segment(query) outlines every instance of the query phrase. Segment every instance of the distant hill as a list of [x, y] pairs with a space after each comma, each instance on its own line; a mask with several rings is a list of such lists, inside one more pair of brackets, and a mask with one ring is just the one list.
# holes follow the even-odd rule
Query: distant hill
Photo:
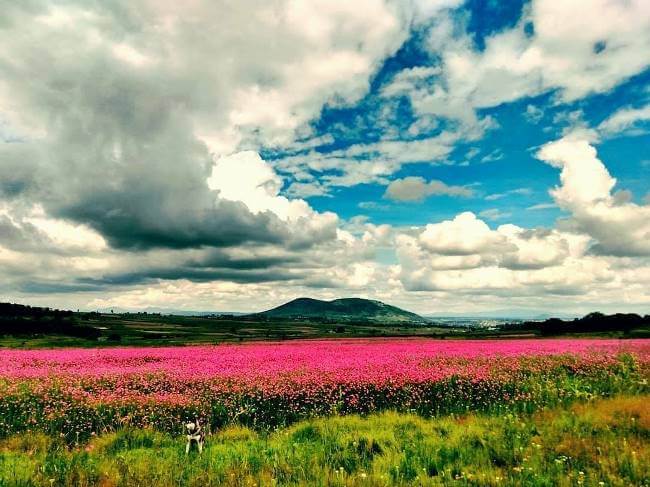
[[384, 303], [380, 301], [357, 298], [346, 298], [327, 301], [308, 298], [298, 298], [272, 309], [251, 316], [273, 319], [304, 319], [318, 321], [330, 321], [354, 323], [368, 322], [375, 323], [426, 323], [426, 319], [414, 313]]

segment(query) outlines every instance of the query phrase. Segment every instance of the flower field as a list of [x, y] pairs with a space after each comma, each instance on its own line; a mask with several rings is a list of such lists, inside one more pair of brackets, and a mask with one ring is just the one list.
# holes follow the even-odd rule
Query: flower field
[[0, 353], [0, 435], [5, 436], [27, 430], [62, 435], [70, 442], [81, 441], [99, 433], [110, 432], [126, 426], [149, 427], [174, 433], [183, 420], [197, 417], [214, 430], [234, 421], [259, 428], [271, 428], [314, 416], [394, 410], [420, 413], [425, 416], [472, 411], [505, 410], [530, 411], [572, 400], [611, 395], [620, 392], [645, 392], [650, 368], [650, 340], [611, 340], [565, 339], [493, 341], [390, 339], [384, 340], [306, 341], [189, 347], [44, 350], [5, 350]]

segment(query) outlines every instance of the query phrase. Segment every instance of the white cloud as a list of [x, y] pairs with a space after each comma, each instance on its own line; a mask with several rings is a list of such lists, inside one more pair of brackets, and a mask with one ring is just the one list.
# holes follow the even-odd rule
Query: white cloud
[[513, 215], [512, 213], [503, 211], [497, 208], [489, 208], [491, 209], [486, 209], [479, 212], [479, 216], [480, 216], [489, 220], [499, 220], [507, 218]]
[[644, 133], [644, 131], [636, 125], [640, 122], [646, 122], [650, 121], [650, 104], [640, 108], [624, 108], [620, 109], [613, 114], [598, 125], [598, 129], [604, 136], [613, 136], [625, 133]]
[[502, 199], [508, 196], [513, 195], [526, 196], [532, 194], [532, 190], [529, 188], [517, 188], [515, 189], [506, 191], [502, 193], [496, 193], [488, 195], [485, 198], [486, 201], [494, 201]]
[[[457, 142], [478, 140], [488, 130], [494, 129], [494, 121], [488, 116], [473, 124], [452, 130], [445, 130], [434, 136], [411, 140], [382, 140], [378, 142], [354, 144], [346, 148], [323, 153], [312, 151], [306, 154], [286, 157], [276, 162], [276, 166], [279, 171], [295, 175], [329, 173], [321, 176], [320, 181], [325, 187], [342, 186], [347, 187], [367, 183], [389, 184], [389, 176], [397, 172], [405, 164], [421, 163], [438, 164], [446, 163]], [[496, 153], [492, 157], [503, 157]]]
[[390, 206], [386, 204], [382, 204], [375, 201], [362, 201], [357, 205], [360, 209], [369, 210], [386, 210], [391, 207]]
[[471, 197], [474, 193], [472, 189], [465, 186], [448, 185], [442, 181], [434, 180], [427, 182], [424, 178], [411, 176], [401, 179], [397, 179], [390, 182], [385, 192], [384, 197], [395, 201], [406, 201], [408, 202], [421, 201], [430, 196], [435, 195], [443, 195], [457, 197]]
[[537, 153], [538, 158], [562, 170], [560, 175], [561, 185], [552, 190], [551, 194], [556, 202], [565, 209], [578, 209], [586, 205], [593, 204], [610, 197], [610, 192], [616, 183], [616, 179], [612, 178], [604, 165], [597, 157], [596, 149], [592, 147], [588, 141], [568, 136], [557, 141], [546, 144]]
[[531, 104], [528, 104], [524, 113], [525, 118], [531, 123], [536, 124], [540, 122], [544, 115], [544, 110]]
[[502, 150], [500, 149], [496, 149], [491, 152], [485, 156], [481, 158], [480, 162], [482, 163], [486, 163], [498, 161], [504, 158], [505, 157]]
[[[438, 18], [430, 34], [429, 49], [442, 60], [435, 67], [441, 70], [441, 74], [426, 86], [419, 77], [412, 76], [413, 69], [395, 77], [395, 83], [384, 90], [388, 93], [408, 93], [415, 109], [419, 115], [431, 114], [472, 124], [476, 119], [475, 109], [492, 107], [528, 96], [533, 96], [557, 89], [557, 101], [570, 102], [594, 93], [604, 93], [650, 65], [650, 4], [644, 0], [618, 2], [595, 0], [588, 4], [577, 2], [560, 2], [553, 0], [533, 0], [516, 26], [487, 37], [484, 50], [476, 51], [472, 40], [465, 30], [459, 35], [451, 16]], [[541, 117], [540, 110], [529, 104], [526, 114], [533, 122]], [[535, 32], [530, 36], [526, 31], [530, 24]]]
[[270, 211], [289, 224], [289, 228], [298, 242], [309, 241], [311, 235], [320, 235], [325, 239], [327, 235], [334, 236], [338, 222], [338, 216], [332, 212], [319, 213], [313, 210], [306, 201], [299, 199], [290, 199], [279, 194], [282, 187], [282, 180], [275, 172], [273, 168], [254, 151], [244, 151], [220, 158], [216, 160], [210, 176], [207, 181], [209, 188], [217, 192], [219, 199], [242, 202], [254, 214]]
[[548, 209], [557, 208], [557, 205], [554, 203], [540, 203], [528, 207], [525, 209], [534, 211], [537, 210], [544, 210]]
[[291, 196], [299, 198], [307, 198], [317, 196], [326, 196], [330, 197], [332, 196], [324, 185], [317, 181], [305, 182], [299, 182], [297, 181], [292, 183], [287, 189], [286, 193]]
[[574, 100], [594, 92], [604, 92], [648, 66], [650, 62], [650, 5], [643, 0], [634, 0], [623, 2], [613, 2], [606, 0], [593, 0], [589, 6], [579, 3], [546, 0], [533, 2], [531, 16], [535, 29], [535, 40], [532, 47], [539, 49], [544, 69], [542, 77], [544, 85], [562, 88], [562, 99]]
[[433, 80], [433, 78], [441, 74], [441, 67], [434, 66], [428, 67], [417, 67], [404, 69], [394, 76], [390, 83], [382, 89], [382, 94], [387, 97], [404, 94], [409, 92], [415, 88], [421, 88], [430, 84]]
[[650, 205], [639, 205], [617, 198], [612, 192], [617, 180], [611, 176], [603, 163], [598, 159], [596, 150], [588, 140], [569, 135], [557, 141], [546, 144], [537, 152], [537, 157], [553, 166], [561, 169], [561, 185], [551, 190], [550, 194], [558, 205], [572, 214], [570, 222], [578, 230], [592, 236], [596, 242], [593, 249], [597, 252], [612, 255], [650, 255]]
[[484, 222], [480, 220], [471, 212], [465, 212], [458, 215], [454, 219], [435, 224], [428, 224], [418, 238], [423, 248], [435, 253], [443, 255], [470, 255], [480, 253], [507, 245], [505, 239], [500, 235], [492, 231]]
[[293, 220], [303, 217], [311, 217], [314, 213], [306, 202], [302, 200], [291, 200], [279, 194], [283, 184], [282, 180], [275, 172], [271, 166], [254, 151], [245, 151], [218, 158], [215, 162], [212, 172], [207, 182], [210, 189], [217, 191], [220, 198], [235, 201], [242, 201], [254, 214], [269, 210], [284, 220]]
[[[397, 253], [400, 263], [400, 280], [407, 289], [414, 291], [452, 291], [493, 294], [503, 292], [516, 296], [532, 293], [547, 294], [583, 294], [590, 284], [589, 279], [607, 270], [608, 265], [602, 258], [584, 257], [589, 237], [554, 230], [527, 230], [510, 224], [502, 225], [493, 230], [471, 213], [462, 213], [451, 220], [429, 225], [417, 236], [401, 235], [397, 237]], [[607, 279], [612, 279], [612, 274], [606, 272]], [[578, 268], [580, 274], [573, 274]]]

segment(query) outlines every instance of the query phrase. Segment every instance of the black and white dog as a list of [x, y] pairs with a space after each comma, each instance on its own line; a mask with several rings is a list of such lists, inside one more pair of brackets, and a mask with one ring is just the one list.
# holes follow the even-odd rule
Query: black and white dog
[[186, 455], [189, 454], [192, 442], [196, 442], [200, 455], [202, 452], [205, 441], [205, 433], [199, 422], [197, 418], [194, 422], [189, 422], [185, 423], [187, 443], [186, 444]]

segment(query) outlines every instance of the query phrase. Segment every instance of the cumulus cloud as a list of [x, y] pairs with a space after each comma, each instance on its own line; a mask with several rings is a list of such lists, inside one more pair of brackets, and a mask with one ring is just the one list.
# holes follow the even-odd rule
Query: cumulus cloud
[[314, 241], [322, 241], [335, 238], [338, 218], [333, 212], [317, 213], [303, 199], [290, 199], [279, 194], [283, 183], [272, 167], [254, 151], [245, 151], [217, 159], [207, 182], [210, 189], [217, 191], [219, 198], [230, 201], [243, 203], [255, 216], [269, 211], [284, 222], [288, 222], [292, 230], [292, 245], [298, 240], [307, 245]]
[[421, 201], [430, 196], [437, 195], [443, 195], [457, 197], [471, 197], [474, 193], [473, 189], [463, 186], [450, 185], [438, 180], [432, 180], [428, 182], [423, 177], [405, 177], [407, 178], [393, 180], [388, 186], [383, 197], [395, 201], [415, 202]]
[[460, 214], [453, 219], [434, 224], [428, 224], [420, 235], [419, 240], [423, 248], [440, 255], [468, 255], [479, 254], [500, 248], [508, 244], [502, 236], [492, 231], [484, 222], [480, 220], [471, 212], [465, 212]]
[[561, 170], [560, 176], [561, 184], [549, 192], [559, 207], [571, 213], [570, 224], [577, 230], [592, 236], [596, 242], [591, 249], [597, 253], [620, 256], [650, 255], [650, 205], [638, 205], [618, 196], [612, 192], [617, 182], [597, 156], [597, 151], [587, 140], [570, 135], [545, 145], [537, 153], [538, 158]]
[[[457, 216], [452, 220], [427, 225], [422, 232], [415, 236], [401, 235], [397, 237], [397, 252], [401, 267], [400, 277], [405, 287], [410, 290], [431, 291], [457, 290], [466, 292], [508, 290], [514, 295], [528, 292], [538, 284], [540, 293], [570, 292], [564, 285], [567, 269], [580, 263], [587, 241], [586, 237], [555, 230], [529, 230], [510, 224], [502, 225], [494, 230], [472, 213], [466, 212]], [[575, 293], [582, 292], [576, 287]]]
[[633, 268], [649, 269], [650, 206], [632, 203], [631, 192], [624, 190], [614, 191], [617, 182], [598, 158], [596, 150], [580, 132], [543, 145], [536, 157], [560, 170], [560, 184], [550, 191], [555, 205], [537, 205], [538, 209], [556, 205], [569, 213], [570, 217], [560, 221], [555, 229], [526, 229], [508, 223], [493, 228], [470, 212], [464, 212], [449, 220], [430, 224], [414, 232], [398, 232], [395, 238], [399, 280], [407, 290], [434, 293], [445, 296], [453, 293], [462, 295], [538, 299], [545, 297], [579, 296], [581, 301], [596, 303], [600, 300], [610, 299], [625, 287], [626, 293], [615, 298], [627, 302], [647, 302], [647, 294], [643, 289], [646, 278]]

